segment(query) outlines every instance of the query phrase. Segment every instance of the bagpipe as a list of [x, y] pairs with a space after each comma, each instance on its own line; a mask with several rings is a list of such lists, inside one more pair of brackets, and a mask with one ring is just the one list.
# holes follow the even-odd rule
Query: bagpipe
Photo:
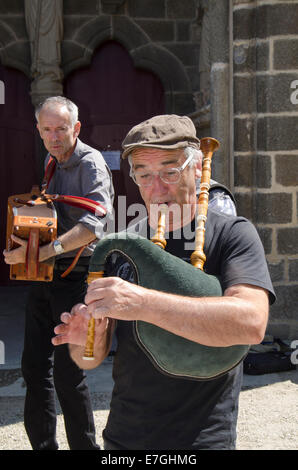
[[[211, 160], [214, 152], [219, 146], [219, 142], [212, 138], [201, 138], [201, 148], [203, 155], [202, 175], [198, 202], [197, 221], [195, 240], [195, 249], [191, 256], [191, 264], [180, 259], [165, 251], [166, 241], [164, 237], [167, 205], [161, 205], [157, 231], [153, 238], [149, 240], [132, 233], [123, 232], [112, 234], [99, 241], [91, 258], [89, 268], [88, 283], [105, 275], [106, 263], [108, 258], [114, 253], [120, 253], [133, 267], [135, 283], [149, 289], [191, 297], [218, 297], [223, 295], [219, 280], [215, 276], [206, 274], [203, 269], [206, 258], [203, 250], [205, 237], [205, 225], [207, 218], [209, 191], [209, 185], [211, 174]], [[243, 360], [249, 349], [249, 345], [235, 345], [227, 347], [210, 347], [194, 342], [144, 321], [133, 321], [134, 337], [138, 344], [158, 370], [173, 377], [198, 380], [206, 380], [218, 377], [232, 369]], [[92, 317], [89, 322], [85, 351], [83, 358], [87, 360], [93, 360], [93, 350], [95, 322]]]
[[[53, 274], [55, 257], [39, 263], [39, 248], [44, 245], [50, 243], [56, 239], [57, 235], [57, 214], [55, 209], [54, 202], [59, 202], [86, 210], [101, 217], [105, 216], [107, 213], [106, 209], [98, 202], [83, 197], [67, 195], [47, 194], [47, 189], [56, 167], [56, 162], [51, 156], [45, 171], [45, 175], [40, 190], [38, 186], [33, 186], [32, 191], [28, 193], [10, 196], [8, 200], [7, 220], [6, 245], [7, 250], [13, 250], [19, 246], [11, 239], [11, 235], [13, 234], [27, 241], [26, 256], [25, 263], [21, 263], [10, 265], [10, 280], [43, 281], [48, 282], [53, 279]], [[61, 277], [66, 277], [68, 273], [72, 270], [86, 246], [86, 244], [80, 248], [71, 264], [65, 272], [61, 274]]]

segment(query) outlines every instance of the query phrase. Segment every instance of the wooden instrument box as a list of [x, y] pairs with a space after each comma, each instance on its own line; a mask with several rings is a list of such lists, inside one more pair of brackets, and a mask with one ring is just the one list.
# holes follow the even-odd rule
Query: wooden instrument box
[[43, 200], [40, 196], [40, 192], [38, 186], [34, 186], [30, 193], [10, 196], [8, 200], [7, 225], [7, 235], [6, 239], [8, 251], [16, 248], [20, 246], [11, 240], [11, 234], [23, 239], [28, 240], [28, 244], [25, 263], [10, 265], [10, 280], [16, 280], [41, 281], [51, 281], [53, 277], [54, 258], [39, 263], [39, 247], [56, 239], [57, 233], [57, 217], [55, 208], [53, 203]]

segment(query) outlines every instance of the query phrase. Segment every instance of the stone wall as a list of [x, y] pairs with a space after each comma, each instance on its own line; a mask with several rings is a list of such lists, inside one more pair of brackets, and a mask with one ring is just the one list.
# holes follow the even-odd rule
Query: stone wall
[[65, 75], [80, 66], [89, 64], [96, 48], [106, 40], [115, 40], [123, 44], [131, 56], [136, 67], [144, 68], [154, 72], [161, 80], [165, 91], [167, 112], [174, 112], [178, 114], [191, 114], [195, 109], [194, 93], [199, 90], [198, 69], [200, 36], [199, 32], [197, 0], [189, 0], [184, 3], [174, 0], [151, 0], [149, 9], [147, 0], [104, 0], [100, 1], [92, 0], [78, 1], [64, 0], [64, 39], [62, 45], [62, 65]]
[[298, 2], [294, 0], [290, 1], [244, 1], [234, 0], [233, 22], [234, 90], [234, 137], [235, 189], [239, 213], [244, 214], [255, 224], [263, 241], [272, 278], [279, 299], [271, 309], [269, 332], [287, 338], [298, 338], [297, 316], [298, 278], [297, 182], [298, 178], [298, 102], [295, 90], [298, 85], [298, 27]]

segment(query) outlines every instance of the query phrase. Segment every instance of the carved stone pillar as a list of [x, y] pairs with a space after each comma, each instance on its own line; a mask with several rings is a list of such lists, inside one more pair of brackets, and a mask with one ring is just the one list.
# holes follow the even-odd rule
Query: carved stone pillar
[[200, 0], [201, 34], [200, 54], [199, 63], [200, 90], [196, 97], [197, 111], [191, 115], [198, 129], [204, 131], [209, 130], [212, 137], [217, 138], [220, 142], [220, 148], [213, 158], [213, 177], [233, 189], [233, 179], [232, 164], [233, 157], [231, 149], [232, 122], [230, 112], [231, 103], [230, 96], [230, 60], [229, 53], [230, 49], [229, 38], [229, 1], [221, 2], [217, 0]]
[[63, 87], [62, 83], [63, 77], [63, 73], [60, 66], [61, 60], [61, 54], [60, 49], [63, 36], [63, 0], [25, 0], [25, 20], [31, 48], [31, 73], [33, 80], [31, 87], [31, 97], [33, 105], [35, 106], [47, 97], [57, 95], [62, 95], [63, 91]]

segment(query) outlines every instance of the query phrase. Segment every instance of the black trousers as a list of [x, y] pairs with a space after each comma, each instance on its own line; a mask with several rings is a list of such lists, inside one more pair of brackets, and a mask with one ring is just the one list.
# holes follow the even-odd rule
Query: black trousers
[[87, 286], [86, 280], [88, 267], [78, 267], [79, 272], [71, 272], [65, 279], [61, 278], [59, 269], [55, 269], [53, 282], [37, 282], [32, 285], [26, 308], [26, 314], [24, 348], [22, 359], [22, 370], [27, 389], [26, 393], [24, 415], [24, 425], [33, 449], [38, 450], [58, 450], [58, 444], [56, 438], [56, 419], [55, 390], [59, 400], [64, 417], [66, 433], [70, 449], [74, 450], [99, 449], [95, 441], [95, 433], [92, 409], [85, 373], [73, 362], [69, 354], [67, 345], [53, 346], [50, 339], [54, 336], [54, 327], [61, 322], [60, 318], [61, 312], [68, 311], [77, 303], [83, 302]]

